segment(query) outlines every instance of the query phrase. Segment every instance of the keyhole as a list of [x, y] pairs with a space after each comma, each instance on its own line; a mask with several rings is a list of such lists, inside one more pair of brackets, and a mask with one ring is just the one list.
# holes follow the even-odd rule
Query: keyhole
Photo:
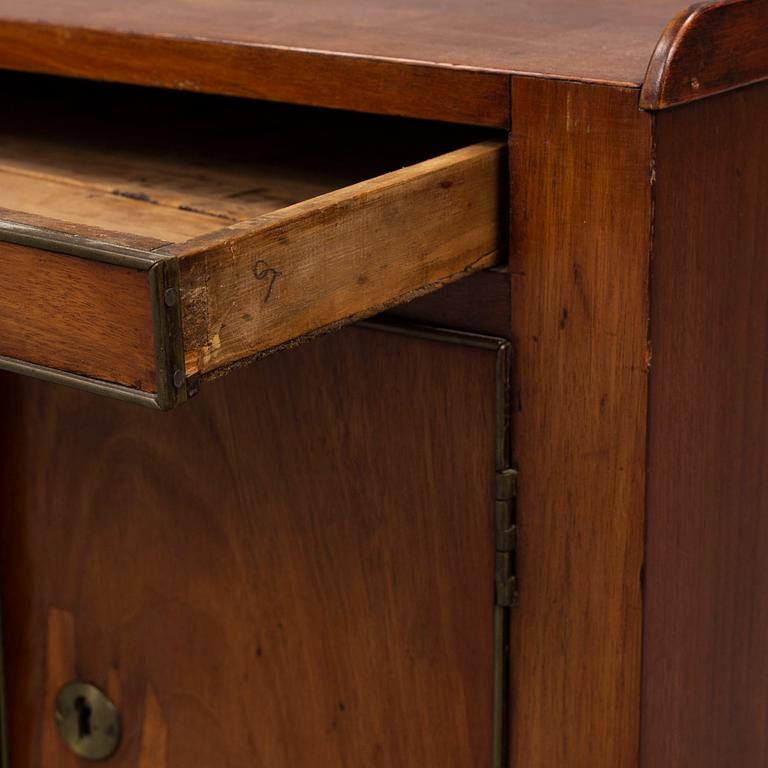
[[78, 722], [78, 737], [80, 741], [91, 736], [91, 720], [92, 710], [84, 696], [78, 696], [74, 702], [74, 707], [77, 712]]
[[112, 703], [101, 690], [91, 684], [75, 680], [63, 686], [57, 695], [53, 714], [57, 729], [63, 741], [72, 752], [79, 757], [91, 760], [105, 760], [115, 753], [119, 745], [121, 733], [120, 718]]

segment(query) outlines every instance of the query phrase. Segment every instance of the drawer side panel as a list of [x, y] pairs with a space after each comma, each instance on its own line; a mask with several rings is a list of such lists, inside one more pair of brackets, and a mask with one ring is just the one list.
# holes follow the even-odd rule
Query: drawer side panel
[[373, 314], [466, 274], [495, 265], [506, 242], [501, 202], [503, 198], [505, 148], [494, 142], [472, 146], [300, 203], [165, 250], [179, 258], [187, 374], [209, 373]]

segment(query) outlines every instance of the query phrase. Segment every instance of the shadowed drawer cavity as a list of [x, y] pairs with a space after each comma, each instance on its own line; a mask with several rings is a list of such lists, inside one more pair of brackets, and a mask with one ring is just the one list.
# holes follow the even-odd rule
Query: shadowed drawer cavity
[[6, 100], [0, 150], [0, 367], [167, 409], [195, 394], [201, 382], [244, 362], [404, 302], [462, 276], [498, 264], [507, 245], [504, 218], [506, 149], [503, 136], [482, 129], [234, 99], [7, 73], [0, 76]]

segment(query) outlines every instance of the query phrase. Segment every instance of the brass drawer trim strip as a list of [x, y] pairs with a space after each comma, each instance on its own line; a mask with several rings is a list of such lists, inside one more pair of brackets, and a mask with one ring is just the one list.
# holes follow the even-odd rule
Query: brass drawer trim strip
[[198, 390], [196, 380], [187, 378], [185, 373], [178, 263], [176, 258], [164, 254], [145, 251], [14, 222], [0, 221], [0, 241], [47, 251], [61, 255], [89, 260], [148, 273], [155, 354], [157, 393], [148, 392], [81, 374], [53, 368], [5, 356], [0, 356], [0, 369], [22, 374], [54, 383], [64, 384], [96, 394], [104, 395], [161, 410], [169, 410], [184, 401]]

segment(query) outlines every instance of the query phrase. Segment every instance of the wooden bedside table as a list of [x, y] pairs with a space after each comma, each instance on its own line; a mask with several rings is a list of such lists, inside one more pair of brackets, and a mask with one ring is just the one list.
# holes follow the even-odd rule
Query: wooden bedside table
[[683, 11], [672, 2], [330, 2], [203, 1], [11, 0], [0, 11], [0, 277], [0, 385], [3, 401], [0, 543], [4, 695], [3, 768], [67, 768], [95, 758], [123, 768], [354, 766], [761, 768], [768, 750], [768, 566], [768, 231], [768, 55], [768, 0], [705, 3]]

